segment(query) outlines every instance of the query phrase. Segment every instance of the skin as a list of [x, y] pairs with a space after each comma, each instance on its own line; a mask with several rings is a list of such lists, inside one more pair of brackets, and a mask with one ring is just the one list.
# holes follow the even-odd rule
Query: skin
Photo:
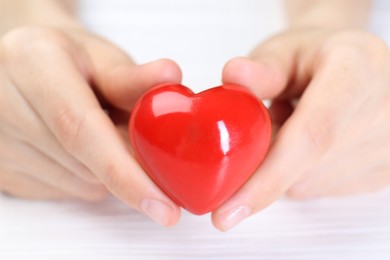
[[290, 21], [290, 28], [259, 45], [247, 58], [235, 58], [227, 63], [223, 71], [223, 81], [240, 84], [250, 88], [261, 99], [270, 99], [272, 103], [270, 110], [271, 116], [278, 131], [266, 159], [247, 183], [223, 205], [212, 214], [213, 224], [222, 231], [228, 230], [249, 216], [262, 210], [284, 195], [296, 199], [307, 199], [325, 196], [341, 196], [375, 191], [390, 185], [390, 55], [388, 47], [381, 39], [365, 31], [364, 26], [366, 22], [370, 5], [370, 1], [337, 1], [303, 1], [290, 0], [287, 4]]
[[1, 0], [0, 6], [4, 7], [0, 15], [7, 23], [2, 24], [0, 46], [0, 191], [13, 196], [34, 199], [70, 199], [75, 198], [90, 201], [98, 201], [104, 199], [109, 191], [132, 207], [148, 215], [162, 225], [169, 226], [177, 222], [180, 215], [180, 208], [167, 198], [145, 174], [132, 156], [127, 139], [127, 123], [133, 104], [142, 93], [155, 85], [169, 82], [181, 83], [181, 72], [177, 65], [169, 60], [160, 60], [137, 66], [128, 55], [109, 42], [85, 30], [71, 14], [71, 2], [59, 2], [48, 0], [25, 1], [21, 0]]
[[[133, 159], [127, 138], [127, 119], [134, 103], [143, 92], [157, 84], [166, 82], [179, 83], [181, 79], [180, 68], [171, 60], [161, 60], [137, 66], [124, 52], [105, 40], [86, 31], [73, 15], [75, 1], [38, 0], [34, 1], [12, 0], [0, 0], [0, 16], [5, 22], [0, 25], [0, 190], [13, 196], [34, 199], [65, 199], [74, 198], [92, 201], [101, 200], [110, 192], [132, 207], [144, 213], [162, 225], [172, 226], [180, 219], [180, 209], [156, 187]], [[261, 99], [270, 99], [272, 103], [270, 111], [277, 132], [265, 161], [249, 181], [223, 205], [212, 213], [212, 220], [217, 229], [225, 231], [268, 206], [284, 195], [298, 199], [306, 199], [321, 196], [338, 196], [377, 190], [390, 185], [390, 55], [387, 46], [377, 37], [365, 31], [370, 4], [368, 0], [286, 0], [290, 28], [260, 44], [248, 57], [234, 58], [225, 65], [222, 75], [224, 82], [240, 84], [249, 88]]]

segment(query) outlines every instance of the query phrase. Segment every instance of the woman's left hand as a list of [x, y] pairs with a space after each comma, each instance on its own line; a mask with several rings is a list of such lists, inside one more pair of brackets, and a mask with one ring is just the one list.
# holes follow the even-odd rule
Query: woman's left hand
[[324, 196], [337, 196], [374, 191], [390, 185], [390, 53], [385, 43], [377, 37], [363, 31], [351, 30], [340, 31], [307, 29], [290, 31], [277, 35], [259, 46], [248, 58], [236, 58], [227, 63], [223, 71], [223, 82], [228, 83], [236, 83], [248, 87], [261, 99], [270, 99], [272, 103], [270, 111], [273, 122], [280, 129], [274, 139], [267, 156], [257, 171], [251, 178], [238, 192], [219, 208], [213, 212], [213, 223], [219, 230], [227, 230], [240, 222], [247, 217], [265, 208], [285, 194], [293, 198], [303, 199]]

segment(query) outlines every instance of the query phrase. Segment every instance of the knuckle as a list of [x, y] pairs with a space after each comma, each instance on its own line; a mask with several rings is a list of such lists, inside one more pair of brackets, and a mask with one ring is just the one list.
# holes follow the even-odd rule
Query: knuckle
[[18, 172], [8, 169], [8, 167], [2, 167], [0, 170], [0, 192], [9, 196], [17, 197], [17, 192], [20, 188], [20, 186], [18, 182], [17, 183], [17, 178], [13, 178], [11, 177], [19, 173], [16, 173]]
[[81, 131], [85, 121], [86, 115], [83, 111], [78, 111], [77, 109], [73, 108], [68, 105], [64, 105], [60, 108], [59, 108], [57, 113], [53, 114], [53, 124], [54, 132], [61, 143], [65, 150], [71, 154], [77, 153], [77, 148], [79, 144], [80, 138], [80, 131]]
[[295, 185], [290, 188], [286, 193], [286, 196], [291, 199], [296, 200], [306, 200], [314, 197], [316, 194], [313, 193], [306, 185], [302, 184], [298, 185]]
[[47, 28], [36, 26], [24, 26], [13, 30], [4, 35], [1, 40], [1, 47], [6, 50], [7, 56], [16, 57], [25, 57], [29, 55], [40, 53], [52, 53], [62, 49], [66, 44], [66, 37], [59, 30], [51, 28]]
[[311, 114], [306, 121], [303, 126], [304, 127], [303, 132], [306, 135], [309, 149], [313, 155], [318, 156], [324, 154], [329, 148], [331, 144], [332, 140], [332, 132], [331, 127], [333, 123], [334, 119], [331, 113], [317, 113], [315, 114]]
[[335, 60], [344, 64], [348, 63], [352, 66], [361, 65], [366, 67], [369, 66], [373, 68], [378, 69], [385, 67], [388, 68], [390, 65], [390, 54], [388, 46], [383, 39], [375, 35], [364, 31], [352, 30], [350, 31], [342, 32], [338, 33], [324, 44], [323, 52], [328, 59]]
[[[316, 181], [313, 181], [313, 179], [310, 179], [310, 175], [315, 174], [317, 173], [313, 172], [313, 169], [312, 169], [306, 172], [301, 179], [300, 179], [295, 183], [291, 186], [289, 188], [286, 193], [286, 196], [291, 199], [298, 200], [305, 200], [314, 198], [319, 197], [321, 192], [322, 192], [321, 188]], [[309, 179], [306, 178], [308, 177]]]
[[111, 192], [122, 199], [122, 200], [134, 205], [138, 198], [143, 191], [139, 188], [143, 186], [138, 180], [131, 178], [123, 178], [123, 169], [115, 162], [111, 160], [106, 160], [108, 161], [106, 165], [102, 167], [103, 173], [101, 177], [102, 181]]
[[112, 189], [117, 189], [124, 184], [123, 183], [123, 182], [119, 176], [120, 176], [120, 170], [116, 163], [114, 162], [107, 162], [103, 169], [104, 175], [103, 173], [104, 182], [108, 184]]

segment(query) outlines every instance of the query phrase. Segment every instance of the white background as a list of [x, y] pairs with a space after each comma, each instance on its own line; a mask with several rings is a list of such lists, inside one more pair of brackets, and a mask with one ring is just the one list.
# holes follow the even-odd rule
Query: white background
[[[256, 215], [228, 233], [220, 233], [211, 226], [208, 215], [199, 217], [185, 213], [179, 225], [170, 229], [163, 228], [113, 199], [97, 204], [89, 204], [73, 202], [30, 202], [0, 196], [0, 259], [95, 259], [263, 259], [390, 259], [390, 189], [376, 194], [364, 195], [341, 199], [325, 199], [302, 202], [281, 200], [263, 212]], [[136, 61], [141, 63], [164, 57], [171, 58], [178, 62], [184, 73], [184, 83], [196, 91], [220, 84], [220, 74], [224, 63], [234, 56], [247, 54], [259, 41], [284, 27], [280, 1], [243, 0], [237, 1], [189, 0], [185, 1], [173, 0], [122, 0], [87, 0], [82, 2], [81, 15], [85, 23], [93, 30], [104, 35], [125, 49]], [[383, 20], [377, 17], [373, 26], [376, 31], [382, 33], [386, 31]], [[378, 13], [386, 14], [382, 5]]]
[[174, 60], [181, 66], [184, 76], [184, 84], [196, 91], [212, 87], [220, 84], [222, 67], [232, 57], [245, 55], [263, 39], [284, 26], [282, 7], [279, 1], [240, 0], [192, 0], [188, 1], [170, 0], [125, 0], [97, 1], [87, 0], [83, 2], [81, 13], [84, 21], [90, 28], [112, 40], [129, 53], [137, 62], [142, 63], [161, 58], [170, 58]]

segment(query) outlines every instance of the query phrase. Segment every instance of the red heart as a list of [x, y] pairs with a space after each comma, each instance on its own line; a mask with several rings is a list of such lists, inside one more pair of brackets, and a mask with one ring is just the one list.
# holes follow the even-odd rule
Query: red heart
[[194, 214], [203, 214], [215, 209], [239, 189], [257, 168], [266, 154], [271, 139], [271, 125], [268, 111], [260, 101], [247, 90], [242, 87], [231, 84], [227, 84], [195, 94], [189, 89], [181, 85], [163, 85], [150, 90], [138, 101], [133, 111], [129, 125], [130, 139], [137, 158], [144, 169], [155, 183], [175, 202]]

